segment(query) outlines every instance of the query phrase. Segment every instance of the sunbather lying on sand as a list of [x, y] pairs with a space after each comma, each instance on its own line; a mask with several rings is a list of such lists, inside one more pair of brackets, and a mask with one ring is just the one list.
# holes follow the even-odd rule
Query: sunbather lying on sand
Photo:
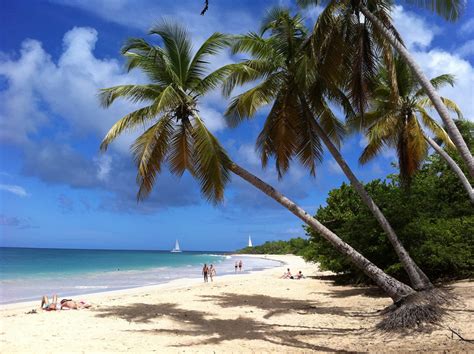
[[91, 305], [83, 301], [75, 301], [71, 299], [63, 299], [61, 300], [59, 306], [58, 303], [58, 299], [57, 295], [53, 295], [52, 302], [49, 302], [49, 300], [47, 296], [43, 296], [42, 299], [41, 304], [41, 308], [47, 311], [51, 311], [65, 309], [78, 309], [87, 308], [91, 307]]
[[57, 295], [54, 295], [52, 299], [52, 302], [49, 302], [49, 300], [47, 296], [43, 296], [41, 302], [41, 308], [44, 310], [49, 311], [53, 311], [59, 309], [59, 308], [57, 305]]
[[61, 309], [78, 309], [87, 308], [91, 307], [91, 304], [89, 304], [83, 301], [75, 301], [71, 299], [64, 299], [62, 300], [61, 301]]

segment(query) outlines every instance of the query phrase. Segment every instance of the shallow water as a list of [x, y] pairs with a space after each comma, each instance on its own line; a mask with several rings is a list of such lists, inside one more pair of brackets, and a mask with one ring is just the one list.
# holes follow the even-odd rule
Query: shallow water
[[234, 273], [234, 264], [236, 260], [242, 260], [244, 264], [243, 272], [254, 271], [279, 266], [280, 262], [272, 260], [227, 255], [217, 252], [193, 252], [171, 253], [167, 251], [134, 251], [43, 249], [9, 248], [0, 248], [0, 303], [9, 303], [39, 299], [42, 295], [56, 293], [62, 296], [67, 296], [161, 284], [177, 279], [186, 278], [201, 278], [201, 270], [204, 263], [216, 265], [217, 276]]

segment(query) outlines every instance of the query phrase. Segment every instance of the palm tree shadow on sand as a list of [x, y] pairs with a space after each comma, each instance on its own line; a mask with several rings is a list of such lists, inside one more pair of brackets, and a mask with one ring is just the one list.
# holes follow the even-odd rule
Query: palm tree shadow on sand
[[[236, 340], [259, 340], [282, 346], [321, 351], [341, 351], [331, 348], [312, 344], [310, 340], [319, 335], [342, 336], [350, 334], [355, 335], [363, 331], [358, 328], [347, 328], [289, 325], [268, 322], [271, 317], [290, 312], [301, 315], [320, 313], [344, 316], [353, 316], [357, 314], [347, 312], [346, 308], [315, 306], [315, 304], [297, 300], [258, 295], [222, 294], [224, 295], [208, 298], [222, 307], [254, 307], [268, 311], [261, 321], [242, 316], [235, 319], [220, 319], [213, 313], [178, 308], [176, 304], [170, 303], [153, 304], [137, 303], [125, 306], [104, 307], [97, 310], [96, 316], [102, 318], [109, 317], [120, 318], [130, 322], [150, 324], [155, 325], [159, 328], [126, 331], [156, 334], [164, 334], [168, 333], [180, 336], [180, 343], [171, 346], [176, 347], [198, 345], [214, 345], [222, 342]], [[161, 328], [159, 319], [163, 317], [177, 322], [182, 325], [177, 329]], [[196, 336], [208, 337], [204, 339], [194, 340]]]

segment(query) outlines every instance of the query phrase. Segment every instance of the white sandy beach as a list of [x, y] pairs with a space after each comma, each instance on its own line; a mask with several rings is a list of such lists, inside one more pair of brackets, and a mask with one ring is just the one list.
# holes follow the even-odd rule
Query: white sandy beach
[[[1, 305], [0, 338], [1, 353], [20, 352], [152, 352], [257, 352], [362, 351], [474, 351], [474, 344], [461, 341], [448, 330], [448, 325], [467, 338], [474, 338], [474, 283], [470, 281], [456, 282], [449, 287], [462, 300], [449, 308], [449, 315], [440, 328], [427, 333], [418, 333], [402, 336], [382, 334], [373, 329], [380, 318], [377, 312], [392, 302], [381, 295], [376, 289], [347, 286], [336, 286], [328, 278], [329, 273], [319, 272], [315, 264], [307, 264], [298, 256], [267, 256], [286, 262], [284, 266], [250, 274], [218, 276], [213, 283], [205, 284], [197, 280], [179, 280], [168, 284], [78, 297], [93, 303], [92, 309], [48, 312], [39, 310], [39, 302]], [[307, 277], [301, 280], [279, 279], [287, 266], [295, 273], [300, 269]], [[35, 307], [38, 313], [26, 314]]]

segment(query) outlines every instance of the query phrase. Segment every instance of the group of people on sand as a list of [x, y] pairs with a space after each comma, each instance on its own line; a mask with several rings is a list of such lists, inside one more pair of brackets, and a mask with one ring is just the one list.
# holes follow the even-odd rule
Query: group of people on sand
[[236, 261], [234, 266], [235, 268], [235, 273], [237, 273], [237, 269], [240, 273], [241, 272], [243, 268], [243, 264], [242, 260], [238, 260], [240, 261]]
[[290, 269], [288, 267], [286, 272], [279, 278], [286, 279], [300, 279], [305, 278], [301, 270], [294, 276], [291, 273]]
[[88, 308], [92, 305], [82, 301], [77, 301], [70, 299], [62, 299], [58, 304], [58, 299], [57, 295], [53, 295], [51, 303], [46, 295], [42, 297], [41, 304], [41, 308], [46, 311], [66, 310], [75, 309], [79, 309]]
[[207, 266], [207, 264], [204, 264], [202, 271], [202, 274], [204, 278], [204, 282], [209, 282], [209, 277], [212, 283], [213, 281], [213, 277], [217, 275], [216, 270], [213, 264], [210, 264], [210, 266]]

